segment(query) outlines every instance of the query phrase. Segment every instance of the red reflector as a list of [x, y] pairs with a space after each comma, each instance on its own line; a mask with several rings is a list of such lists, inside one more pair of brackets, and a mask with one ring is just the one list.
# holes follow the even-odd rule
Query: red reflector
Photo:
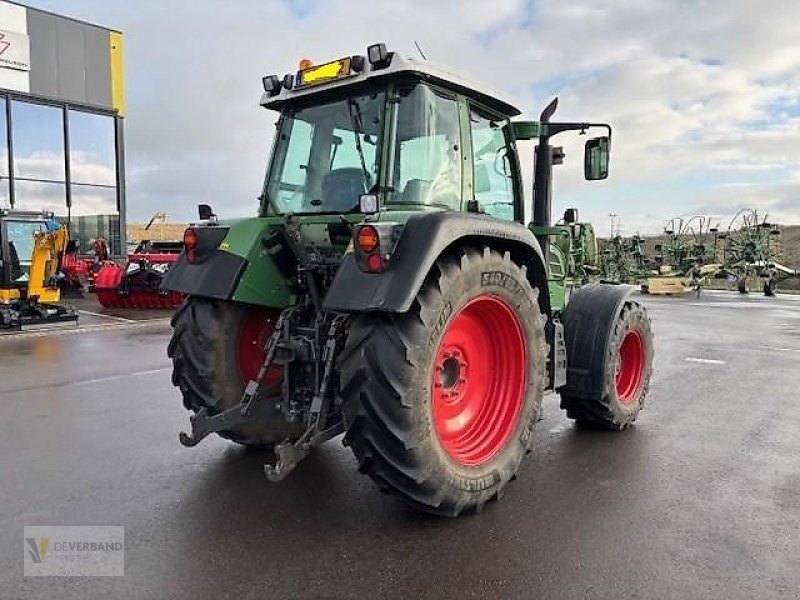
[[357, 235], [357, 242], [359, 249], [363, 252], [368, 254], [373, 252], [379, 246], [379, 236], [377, 231], [374, 227], [367, 225], [359, 228]]
[[367, 257], [367, 267], [370, 272], [380, 272], [383, 267], [383, 260], [380, 254], [372, 254]]
[[183, 239], [184, 247], [188, 250], [194, 250], [197, 245], [197, 235], [194, 229], [189, 228], [185, 230]]

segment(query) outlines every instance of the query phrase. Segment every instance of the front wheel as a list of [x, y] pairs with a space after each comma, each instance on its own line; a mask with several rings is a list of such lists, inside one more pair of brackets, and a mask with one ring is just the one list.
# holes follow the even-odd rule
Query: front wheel
[[533, 429], [539, 414], [545, 380], [546, 351], [543, 324], [536, 293], [530, 286], [524, 270], [503, 255], [485, 248], [482, 252], [466, 248], [460, 254], [441, 258], [408, 312], [400, 315], [363, 314], [352, 321], [340, 362], [344, 418], [347, 428], [345, 443], [351, 446], [361, 469], [383, 489], [424, 512], [450, 516], [480, 510], [487, 501], [498, 497], [518, 468], [531, 443]]
[[[632, 425], [642, 408], [649, 388], [654, 353], [652, 332], [648, 315], [644, 307], [634, 301], [627, 301], [617, 319], [611, 337], [606, 349], [606, 366], [603, 397], [597, 398], [587, 398], [561, 393], [561, 407], [566, 410], [568, 417], [575, 420], [579, 425], [595, 428], [620, 430]], [[598, 346], [598, 352], [604, 350]]]
[[764, 295], [768, 297], [774, 297], [777, 289], [777, 281], [773, 278], [770, 277], [764, 281], [763, 288]]

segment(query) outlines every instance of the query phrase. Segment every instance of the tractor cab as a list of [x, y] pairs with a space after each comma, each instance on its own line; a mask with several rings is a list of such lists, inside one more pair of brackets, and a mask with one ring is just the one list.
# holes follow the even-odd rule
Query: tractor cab
[[[549, 135], [537, 122], [513, 123], [509, 120], [521, 112], [500, 94], [433, 63], [411, 59], [386, 51], [382, 43], [368, 48], [367, 56], [351, 56], [317, 66], [301, 60], [301, 69], [282, 78], [273, 75], [265, 77], [261, 106], [280, 112], [273, 154], [262, 193], [261, 216], [285, 215], [373, 213], [387, 211], [449, 210], [485, 214], [507, 221], [523, 222], [523, 194], [516, 140]], [[607, 175], [607, 141], [604, 167]]]
[[[338, 264], [342, 250], [351, 238], [349, 228], [369, 215], [380, 214], [379, 222], [404, 222], [417, 212], [452, 211], [490, 217], [500, 222], [526, 224], [536, 237], [551, 272], [550, 305], [561, 307], [572, 286], [586, 282], [596, 266], [593, 231], [566, 253], [559, 248], [566, 230], [551, 227], [551, 194], [552, 168], [565, 160], [562, 148], [550, 145], [550, 138], [568, 130], [585, 134], [589, 128], [605, 128], [607, 135], [586, 141], [583, 170], [588, 181], [607, 178], [611, 128], [605, 123], [550, 122], [558, 101], [553, 101], [536, 121], [512, 121], [521, 111], [502, 95], [447, 68], [387, 52], [383, 44], [370, 45], [365, 56], [350, 56], [316, 66], [303, 59], [297, 72], [280, 77], [272, 75], [263, 78], [264, 92], [260, 104], [280, 113], [274, 147], [261, 195], [260, 217], [297, 215], [298, 240], [312, 240], [316, 252], [327, 253], [332, 264]], [[533, 198], [525, 202], [520, 158], [517, 141], [535, 140]], [[313, 221], [325, 215], [336, 218], [337, 223]], [[381, 271], [383, 262], [373, 257], [373, 270]], [[571, 226], [570, 236], [590, 225]], [[525, 215], [527, 205], [533, 206], [532, 214]]]

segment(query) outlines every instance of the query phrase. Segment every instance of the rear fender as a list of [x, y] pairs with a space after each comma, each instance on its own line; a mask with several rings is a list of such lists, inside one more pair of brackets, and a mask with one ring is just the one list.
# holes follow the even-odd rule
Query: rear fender
[[[545, 290], [547, 283], [542, 250], [531, 231], [519, 223], [502, 221], [486, 216], [467, 213], [438, 211], [417, 213], [408, 219], [384, 271], [380, 273], [368, 273], [359, 269], [354, 254], [348, 253], [341, 264], [324, 300], [323, 307], [328, 310], [347, 312], [363, 312], [367, 311], [401, 313], [408, 311], [438, 256], [461, 246], [490, 246], [500, 251], [508, 251], [516, 263], [527, 268], [527, 276], [533, 286]], [[550, 314], [549, 295], [542, 292], [539, 296], [540, 307], [544, 315]]]
[[608, 349], [614, 330], [615, 324], [634, 287], [630, 286], [601, 283], [595, 283], [580, 288], [572, 293], [562, 316], [567, 357], [567, 372], [566, 385], [556, 391], [576, 397], [589, 398], [600, 398], [605, 395], [606, 380], [605, 376], [608, 357]]
[[264, 242], [274, 224], [263, 217], [239, 220], [228, 227], [214, 226], [195, 227], [199, 243], [195, 262], [189, 262], [184, 251], [167, 273], [162, 284], [162, 289], [182, 292], [189, 295], [228, 300], [269, 307], [282, 308], [292, 304], [293, 298], [283, 277], [269, 254]]

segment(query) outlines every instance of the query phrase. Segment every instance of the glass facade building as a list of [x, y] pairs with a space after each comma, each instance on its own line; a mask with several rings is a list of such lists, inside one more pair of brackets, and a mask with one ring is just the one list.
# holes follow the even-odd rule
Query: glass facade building
[[69, 224], [70, 236], [77, 241], [81, 253], [91, 254], [94, 240], [101, 237], [106, 240], [112, 255], [119, 256], [124, 252], [125, 205], [123, 124], [124, 100], [122, 85], [122, 38], [119, 32], [4, 0], [0, 0], [0, 38], [6, 42], [0, 53], [0, 208], [52, 212], [58, 220]]
[[63, 103], [47, 102], [0, 91], [0, 208], [53, 212], [59, 220], [69, 223], [71, 236], [78, 241], [81, 252], [91, 253], [92, 241], [100, 236], [106, 239], [113, 254], [118, 255], [122, 252], [120, 221], [120, 182], [119, 153], [120, 134], [114, 113], [100, 112]]

